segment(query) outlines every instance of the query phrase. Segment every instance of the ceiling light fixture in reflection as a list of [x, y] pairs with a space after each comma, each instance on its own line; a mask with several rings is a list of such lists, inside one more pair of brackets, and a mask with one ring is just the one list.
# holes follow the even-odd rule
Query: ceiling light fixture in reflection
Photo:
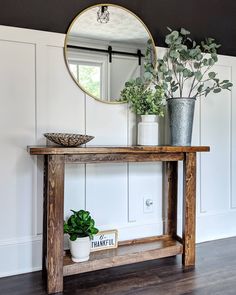
[[100, 6], [98, 11], [97, 14], [97, 21], [100, 23], [108, 23], [109, 21], [109, 14], [110, 14], [108, 10], [108, 6]]

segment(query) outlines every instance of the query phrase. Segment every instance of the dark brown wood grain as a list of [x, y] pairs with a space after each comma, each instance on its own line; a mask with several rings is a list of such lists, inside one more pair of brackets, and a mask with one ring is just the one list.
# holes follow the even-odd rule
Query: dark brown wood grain
[[68, 148], [57, 146], [28, 146], [28, 152], [32, 155], [58, 154], [68, 155], [71, 154], [75, 155], [82, 154], [118, 154], [125, 153], [123, 154], [134, 153], [168, 153], [191, 152], [207, 152], [211, 149], [207, 146], [189, 146], [185, 147], [177, 146], [132, 146], [120, 147], [118, 146], [114, 147], [110, 146], [104, 147], [84, 147]]
[[183, 160], [184, 158], [184, 154], [182, 153], [129, 153], [125, 154], [125, 153], [121, 154], [115, 153], [116, 154], [109, 153], [107, 154], [91, 154], [69, 155], [65, 155], [65, 162], [68, 163], [82, 163], [80, 164], [89, 163], [97, 163], [101, 162], [106, 163], [106, 162], [110, 163], [133, 162], [143, 162], [164, 161], [176, 161]]
[[168, 235], [159, 235], [161, 236], [156, 236], [141, 238], [129, 240], [119, 241], [118, 244], [119, 246], [130, 245], [138, 244], [143, 243], [147, 243], [154, 242], [160, 240], [169, 240], [171, 237]]
[[145, 243], [138, 243], [120, 246], [116, 249], [112, 249], [101, 251], [91, 252], [89, 261], [82, 263], [73, 263], [71, 259], [70, 255], [64, 257], [64, 265], [63, 272], [64, 276], [87, 272], [102, 269], [129, 264], [138, 263], [138, 262], [150, 260], [177, 255], [182, 253], [183, 249], [181, 244], [173, 239], [164, 237], [164, 239], [160, 239], [152, 240], [149, 242], [145, 241]]
[[44, 157], [44, 174], [43, 193], [43, 233], [42, 252], [42, 274], [45, 279], [46, 279], [47, 271], [46, 258], [47, 260], [47, 203], [48, 197], [47, 199], [48, 191], [48, 157], [46, 154]]
[[47, 267], [48, 282], [47, 280], [47, 289], [49, 294], [63, 291], [63, 249], [64, 245], [63, 240], [64, 235], [63, 230], [64, 204], [64, 155], [49, 155], [48, 158], [48, 174], [47, 185], [48, 189], [47, 204]]
[[183, 233], [182, 235], [184, 251], [183, 252], [183, 259], [182, 261], [184, 266], [195, 266], [195, 235], [196, 213], [196, 153], [186, 153], [183, 168], [184, 169], [183, 174], [184, 179], [183, 196]]
[[177, 161], [171, 162], [170, 161], [165, 163], [164, 171], [165, 171], [164, 177], [165, 179], [165, 185], [164, 189], [165, 197], [165, 201], [167, 204], [167, 215], [166, 234], [167, 234], [173, 237], [175, 237], [177, 230], [177, 204], [178, 194], [177, 196], [178, 190], [178, 163]]

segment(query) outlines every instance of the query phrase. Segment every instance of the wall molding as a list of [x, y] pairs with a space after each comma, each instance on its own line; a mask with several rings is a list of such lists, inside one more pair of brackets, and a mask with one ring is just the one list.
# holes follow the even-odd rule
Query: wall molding
[[0, 259], [1, 263], [0, 272], [0, 277], [3, 277], [15, 275], [41, 270], [41, 266], [42, 240], [41, 236], [24, 237], [15, 239], [8, 239], [0, 241]]
[[42, 240], [42, 236], [40, 233], [39, 235], [31, 236], [21, 237], [9, 239], [1, 239], [0, 242], [0, 247], [3, 247], [13, 245], [25, 244], [30, 243], [37, 242]]

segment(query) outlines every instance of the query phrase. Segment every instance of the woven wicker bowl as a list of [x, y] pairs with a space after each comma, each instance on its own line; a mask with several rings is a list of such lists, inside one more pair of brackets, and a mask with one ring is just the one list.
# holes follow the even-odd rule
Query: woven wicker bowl
[[74, 147], [82, 145], [88, 142], [94, 138], [94, 136], [84, 135], [78, 134], [60, 133], [45, 133], [44, 135], [46, 138], [54, 143], [58, 144], [62, 146], [70, 147]]

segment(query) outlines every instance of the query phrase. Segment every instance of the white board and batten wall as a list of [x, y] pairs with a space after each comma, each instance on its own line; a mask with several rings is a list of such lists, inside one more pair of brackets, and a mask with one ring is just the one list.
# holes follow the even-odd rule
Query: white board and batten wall
[[[135, 117], [128, 111], [127, 104], [113, 105], [101, 103], [85, 95], [76, 85], [67, 71], [63, 56], [64, 35], [60, 34], [0, 26], [0, 176], [0, 277], [41, 269], [42, 195], [42, 158], [37, 159], [26, 152], [26, 145], [45, 144], [43, 133], [54, 131], [84, 133], [96, 136], [90, 145], [126, 145], [135, 144]], [[65, 206], [65, 216], [69, 215], [69, 210], [85, 208], [91, 212], [95, 219], [98, 227], [102, 230], [115, 228], [119, 230], [119, 236], [121, 240], [161, 234], [163, 225], [162, 210], [162, 169], [160, 163], [136, 163], [132, 164], [66, 165]], [[229, 237], [236, 235], [236, 104], [234, 87], [232, 92], [225, 92], [215, 96], [211, 95], [197, 102], [194, 126], [193, 145], [211, 145], [211, 152], [198, 156], [197, 211], [197, 242]], [[222, 78], [232, 80], [236, 86], [236, 57], [220, 56], [216, 69]], [[153, 213], [143, 213], [143, 198], [149, 196], [154, 200]], [[181, 217], [181, 205], [178, 216]], [[164, 50], [160, 48], [159, 55]]]

